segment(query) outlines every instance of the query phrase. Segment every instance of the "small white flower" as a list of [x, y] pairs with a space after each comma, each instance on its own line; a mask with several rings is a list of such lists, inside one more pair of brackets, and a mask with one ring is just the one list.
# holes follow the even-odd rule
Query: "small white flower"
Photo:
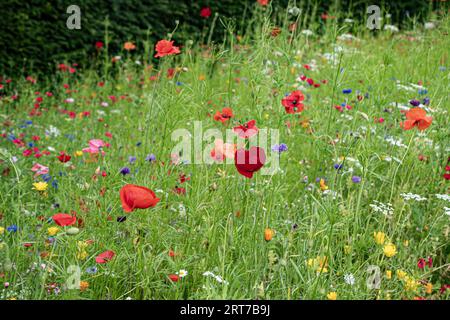
[[345, 274], [344, 277], [344, 281], [348, 284], [352, 286], [355, 284], [355, 278], [353, 274], [349, 273], [350, 274]]
[[428, 30], [434, 29], [435, 28], [435, 24], [432, 22], [427, 22], [424, 24], [424, 28]]
[[179, 277], [182, 278], [188, 275], [188, 271], [184, 269], [181, 269], [178, 273]]
[[394, 33], [399, 32], [399, 31], [398, 27], [397, 27], [393, 25], [386, 24], [384, 27], [384, 30], [390, 31]]
[[103, 101], [102, 103], [101, 101], [101, 106], [104, 107], [108, 107], [109, 106], [108, 102]]

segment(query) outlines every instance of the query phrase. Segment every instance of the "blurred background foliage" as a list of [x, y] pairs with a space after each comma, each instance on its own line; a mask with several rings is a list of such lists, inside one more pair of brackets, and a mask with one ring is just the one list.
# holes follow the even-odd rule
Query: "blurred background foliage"
[[[32, 72], [55, 70], [55, 64], [65, 61], [76, 62], [83, 65], [98, 53], [95, 45], [97, 41], [105, 42], [106, 27], [108, 31], [108, 53], [113, 54], [120, 54], [124, 41], [133, 41], [142, 50], [144, 42], [151, 43], [166, 37], [176, 26], [176, 20], [180, 23], [173, 38], [179, 46], [188, 40], [207, 42], [208, 37], [219, 42], [226, 31], [220, 19], [232, 19], [237, 34], [250, 30], [249, 25], [255, 21], [254, 15], [268, 9], [263, 9], [256, 0], [202, 0], [198, 1], [176, 0], [60, 0], [56, 1], [34, 0], [0, 0], [0, 18], [2, 22], [2, 34], [0, 38], [0, 74], [18, 72], [25, 74]], [[394, 1], [354, 0], [331, 1], [327, 0], [305, 1], [297, 0], [272, 0], [270, 9], [275, 23], [286, 22], [286, 8], [295, 6], [302, 9], [303, 15], [314, 14], [315, 21], [320, 22], [322, 13], [339, 12], [343, 18], [365, 19], [367, 5], [377, 4], [392, 15], [392, 23], [401, 26], [406, 17], [413, 17], [423, 21], [428, 18], [430, 13], [448, 1], [422, 0]], [[81, 10], [81, 30], [69, 30], [65, 25], [70, 14], [66, 13], [67, 8], [75, 3]], [[200, 17], [200, 10], [204, 7], [211, 7], [212, 15], [208, 18]], [[218, 15], [213, 34], [208, 34], [216, 13]]]

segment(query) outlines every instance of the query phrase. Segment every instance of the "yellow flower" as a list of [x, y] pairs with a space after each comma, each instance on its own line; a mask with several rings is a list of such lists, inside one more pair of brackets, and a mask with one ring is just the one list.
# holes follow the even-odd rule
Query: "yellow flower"
[[337, 298], [337, 293], [335, 292], [329, 292], [327, 295], [328, 300], [336, 300]]
[[392, 271], [391, 270], [387, 270], [386, 273], [386, 277], [387, 279], [391, 279], [392, 277]]
[[415, 279], [407, 277], [405, 284], [405, 290], [407, 291], [411, 291], [416, 292], [418, 284], [418, 283]]
[[76, 151], [75, 154], [75, 156], [79, 157], [83, 155], [83, 152], [81, 151]]
[[380, 232], [374, 232], [374, 238], [376, 243], [380, 245], [384, 244], [386, 237], [385, 233], [378, 231]]
[[87, 258], [88, 254], [85, 250], [83, 250], [77, 253], [77, 259], [81, 260], [85, 260]]
[[404, 246], [407, 247], [409, 246], [409, 241], [407, 240], [404, 241]]
[[344, 253], [346, 254], [350, 254], [352, 250], [352, 246], [349, 245], [345, 245], [344, 248]]
[[5, 229], [4, 227], [0, 227], [0, 235], [4, 233]]
[[397, 276], [400, 280], [404, 279], [407, 275], [407, 273], [401, 270], [397, 270], [396, 272]]
[[321, 273], [327, 273], [328, 271], [327, 266], [328, 268], [328, 261], [327, 257], [323, 256], [319, 256], [313, 259], [308, 259], [307, 263], [309, 267], [316, 269], [317, 272]]
[[82, 292], [86, 290], [87, 288], [88, 290], [89, 285], [90, 284], [86, 281], [80, 281], [80, 291]]
[[385, 245], [383, 249], [385, 255], [390, 258], [397, 254], [396, 247], [394, 244], [390, 243], [389, 243]]
[[37, 183], [33, 183], [34, 188], [32, 188], [38, 191], [45, 191], [47, 189], [48, 185], [46, 182], [35, 182]]
[[53, 236], [57, 234], [60, 230], [58, 227], [49, 227], [47, 230], [49, 236]]

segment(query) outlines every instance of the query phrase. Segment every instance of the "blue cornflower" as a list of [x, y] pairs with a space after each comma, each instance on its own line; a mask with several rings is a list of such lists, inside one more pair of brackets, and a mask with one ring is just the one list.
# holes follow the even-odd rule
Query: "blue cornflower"
[[43, 180], [43, 181], [47, 182], [51, 180], [52, 177], [48, 174], [45, 174], [41, 176]]
[[430, 98], [427, 97], [423, 99], [423, 104], [428, 106], [430, 103]]
[[128, 159], [130, 164], [132, 164], [138, 159], [134, 156], [129, 156], [129, 158]]
[[148, 154], [145, 159], [145, 161], [147, 161], [151, 162], [156, 160], [156, 156], [153, 154]]
[[361, 177], [357, 176], [353, 176], [352, 178], [352, 182], [355, 183], [360, 183], [361, 181]]
[[123, 167], [120, 171], [121, 174], [125, 175], [130, 174], [130, 168], [126, 167]]
[[338, 170], [342, 169], [343, 165], [342, 164], [338, 164], [338, 163], [334, 165], [334, 167], [337, 171]]
[[429, 92], [425, 89], [419, 89], [418, 92], [419, 95], [427, 94]]
[[92, 267], [88, 267], [86, 270], [86, 273], [90, 274], [94, 274], [97, 273], [97, 269], [98, 271], [97, 267], [93, 266]]
[[58, 181], [57, 180], [53, 180], [52, 183], [51, 182], [53, 188], [58, 189]]
[[7, 231], [12, 232], [17, 232], [18, 228], [18, 226], [16, 225], [12, 225], [7, 227]]
[[277, 144], [271, 147], [272, 151], [280, 153], [287, 151], [288, 149], [287, 145], [283, 143], [282, 143], [279, 145]]
[[352, 89], [344, 89], [342, 90], [343, 94], [350, 94], [352, 91]]

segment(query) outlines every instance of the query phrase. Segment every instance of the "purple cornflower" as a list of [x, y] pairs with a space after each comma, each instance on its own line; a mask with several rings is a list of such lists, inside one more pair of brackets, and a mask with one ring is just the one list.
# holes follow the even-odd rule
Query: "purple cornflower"
[[279, 145], [277, 144], [271, 147], [272, 151], [280, 153], [287, 151], [288, 149], [287, 145], [283, 143], [282, 143]]
[[342, 169], [343, 165], [341, 164], [336, 163], [334, 166], [335, 169], [338, 170]]
[[361, 181], [361, 177], [357, 176], [353, 176], [352, 178], [352, 182], [355, 183], [360, 183]]
[[416, 107], [420, 105], [420, 101], [415, 99], [411, 100], [410, 101], [409, 103], [413, 106]]
[[147, 161], [151, 162], [156, 160], [156, 156], [153, 154], [148, 154], [145, 159], [145, 161]]
[[138, 159], [134, 156], [129, 156], [129, 158], [128, 159], [130, 164], [132, 164]]
[[127, 167], [123, 167], [120, 171], [120, 173], [124, 175], [129, 174], [130, 174], [130, 168]]

